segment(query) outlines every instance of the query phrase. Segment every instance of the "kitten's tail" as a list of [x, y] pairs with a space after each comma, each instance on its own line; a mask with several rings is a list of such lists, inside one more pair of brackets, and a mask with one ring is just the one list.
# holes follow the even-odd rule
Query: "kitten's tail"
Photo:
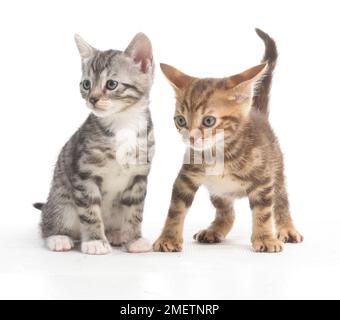
[[39, 210], [43, 210], [42, 209], [45, 204], [43, 203], [35, 203], [34, 202], [33, 207]]
[[268, 109], [269, 99], [269, 94], [271, 86], [272, 80], [273, 72], [275, 68], [278, 55], [278, 53], [275, 41], [267, 34], [260, 29], [256, 28], [255, 30], [259, 37], [264, 41], [265, 47], [265, 52], [263, 57], [262, 62], [267, 62], [268, 65], [266, 75], [262, 80], [262, 81], [257, 88], [257, 93], [253, 99], [253, 106], [268, 117], [269, 113], [269, 107]]

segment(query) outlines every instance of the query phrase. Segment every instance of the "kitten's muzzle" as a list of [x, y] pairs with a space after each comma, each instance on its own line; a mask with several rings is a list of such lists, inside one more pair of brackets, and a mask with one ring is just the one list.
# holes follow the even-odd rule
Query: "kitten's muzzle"
[[93, 96], [89, 98], [90, 103], [94, 106], [96, 105], [96, 104], [99, 100], [99, 98], [95, 96]]

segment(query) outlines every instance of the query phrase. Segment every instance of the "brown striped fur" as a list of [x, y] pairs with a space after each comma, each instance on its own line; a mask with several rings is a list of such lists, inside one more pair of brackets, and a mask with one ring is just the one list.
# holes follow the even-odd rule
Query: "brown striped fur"
[[269, 102], [269, 94], [272, 80], [273, 72], [275, 68], [278, 55], [276, 44], [274, 40], [267, 34], [260, 29], [256, 29], [256, 32], [259, 36], [265, 43], [265, 53], [263, 57], [262, 62], [267, 62], [268, 66], [266, 77], [263, 78], [261, 84], [258, 88], [257, 94], [253, 97], [253, 106], [257, 109], [264, 114], [268, 116], [269, 112], [268, 106]]
[[[216, 135], [217, 129], [222, 129], [224, 133], [224, 155], [222, 171], [215, 175], [207, 174], [207, 170], [211, 165], [205, 161], [201, 164], [194, 164], [192, 155], [190, 164], [184, 164], [175, 182], [168, 217], [162, 233], [154, 245], [154, 251], [181, 251], [183, 240], [182, 235], [185, 216], [199, 187], [203, 185], [209, 190], [212, 203], [216, 209], [216, 218], [208, 228], [197, 233], [193, 238], [203, 243], [214, 243], [222, 241], [230, 231], [234, 221], [233, 202], [235, 198], [247, 196], [253, 215], [252, 245], [256, 252], [280, 252], [283, 248], [283, 242], [301, 242], [303, 238], [294, 227], [290, 213], [288, 199], [285, 186], [283, 158], [277, 139], [272, 130], [268, 121], [268, 98], [271, 76], [277, 56], [275, 44], [270, 37], [258, 29], [258, 34], [264, 39], [267, 46], [265, 57], [268, 61], [231, 77], [220, 79], [207, 78], [201, 79], [189, 76], [171, 66], [162, 64], [161, 68], [175, 90], [176, 96], [176, 116], [183, 116], [186, 121], [185, 127], [190, 136], [198, 130], [205, 139], [211, 138], [211, 134], [202, 123], [202, 119], [208, 115], [217, 119], [212, 129], [212, 141]], [[199, 151], [193, 143], [187, 150], [191, 155]], [[274, 221], [277, 233], [275, 237], [273, 230]], [[176, 123], [177, 127], [181, 133], [183, 128]], [[260, 98], [256, 98], [256, 92], [260, 92]]]

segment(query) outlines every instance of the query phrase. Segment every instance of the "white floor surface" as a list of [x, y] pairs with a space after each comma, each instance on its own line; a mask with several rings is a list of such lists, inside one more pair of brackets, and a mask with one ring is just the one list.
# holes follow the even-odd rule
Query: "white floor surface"
[[[191, 226], [186, 228], [185, 248], [183, 253], [164, 254], [160, 253], [130, 254], [115, 250], [109, 256], [87, 256], [76, 250], [68, 253], [55, 253], [47, 251], [42, 245], [36, 225], [32, 223], [31, 227], [20, 228], [0, 227], [0, 299], [293, 299], [340, 298], [339, 288], [340, 284], [340, 254], [337, 245], [340, 241], [337, 224], [331, 223], [321, 225], [315, 223], [304, 229], [305, 243], [298, 245], [286, 245], [284, 252], [277, 254], [256, 254], [250, 250], [248, 232], [238, 226], [224, 243], [216, 245], [200, 245], [191, 240], [191, 235], [198, 229]], [[150, 226], [145, 233], [154, 237], [158, 235], [159, 228]]]

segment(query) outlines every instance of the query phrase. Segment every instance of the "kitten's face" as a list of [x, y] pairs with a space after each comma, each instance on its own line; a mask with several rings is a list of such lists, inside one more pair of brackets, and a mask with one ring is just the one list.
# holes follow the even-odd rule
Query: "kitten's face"
[[218, 79], [200, 79], [191, 77], [170, 66], [162, 64], [161, 66], [162, 70], [167, 77], [174, 88], [176, 93], [176, 110], [174, 120], [177, 128], [181, 134], [186, 144], [196, 150], [202, 150], [210, 148], [221, 142], [230, 140], [238, 130], [243, 121], [248, 116], [252, 102], [254, 87], [256, 81], [260, 79], [265, 70], [266, 64], [257, 66], [242, 73], [228, 78]]
[[99, 117], [106, 117], [125, 110], [132, 106], [137, 104], [142, 98], [147, 97], [151, 87], [153, 78], [153, 72], [152, 51], [151, 44], [147, 37], [142, 34], [138, 34], [124, 52], [116, 50], [100, 51], [90, 46], [82, 39], [76, 35], [76, 42], [82, 58], [82, 78], [80, 84], [80, 92], [90, 110]]

